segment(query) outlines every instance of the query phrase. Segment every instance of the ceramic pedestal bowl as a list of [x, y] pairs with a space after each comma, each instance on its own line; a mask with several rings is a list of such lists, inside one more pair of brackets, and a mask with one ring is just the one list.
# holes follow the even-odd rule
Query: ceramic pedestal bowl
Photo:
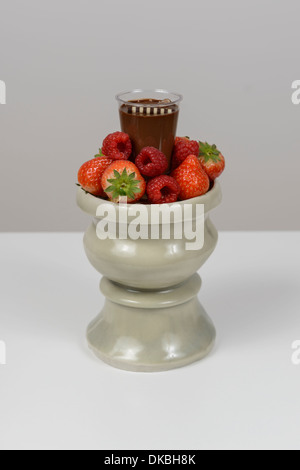
[[[218, 239], [217, 232], [209, 217], [210, 211], [220, 204], [222, 196], [219, 183], [215, 182], [213, 187], [206, 195], [178, 204], [204, 205], [204, 244], [200, 249], [188, 251], [186, 247], [187, 239], [175, 239], [171, 231], [170, 239], [113, 239], [100, 240], [97, 235], [97, 225], [101, 219], [96, 210], [103, 204], [113, 205], [116, 211], [128, 211], [129, 206], [113, 204], [90, 195], [79, 189], [77, 195], [78, 206], [85, 212], [92, 216], [93, 220], [84, 237], [84, 246], [88, 259], [97, 271], [103, 275], [100, 287], [106, 299], [102, 312], [89, 326], [87, 332], [88, 343], [93, 352], [101, 359], [112, 366], [126, 370], [148, 372], [163, 371], [184, 366], [205, 357], [213, 347], [216, 333], [213, 325], [198, 299], [198, 295], [201, 285], [201, 280], [197, 272], [214, 250]], [[149, 212], [152, 206], [145, 206]]]

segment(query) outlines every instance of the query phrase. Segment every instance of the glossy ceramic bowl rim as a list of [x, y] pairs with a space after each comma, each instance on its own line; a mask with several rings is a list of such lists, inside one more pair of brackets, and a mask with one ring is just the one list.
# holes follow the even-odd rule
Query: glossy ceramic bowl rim
[[[201, 196], [191, 199], [170, 204], [164, 204], [161, 206], [173, 206], [176, 204], [182, 205], [187, 204], [197, 205], [198, 204], [205, 204], [205, 213], [207, 213], [219, 205], [222, 199], [222, 194], [220, 185], [218, 181], [215, 181], [213, 187], [205, 194]], [[117, 204], [104, 199], [99, 198], [85, 192], [82, 188], [78, 188], [77, 195], [77, 203], [80, 208], [85, 212], [96, 218], [97, 208], [102, 204], [112, 205], [114, 207], [119, 211], [121, 207]], [[137, 203], [133, 206], [142, 206], [147, 208], [149, 216], [151, 212], [151, 205], [146, 205]], [[129, 204], [128, 207], [132, 207], [133, 204]], [[124, 205], [122, 205], [122, 210], [124, 210]], [[125, 207], [126, 211], [129, 209]]]

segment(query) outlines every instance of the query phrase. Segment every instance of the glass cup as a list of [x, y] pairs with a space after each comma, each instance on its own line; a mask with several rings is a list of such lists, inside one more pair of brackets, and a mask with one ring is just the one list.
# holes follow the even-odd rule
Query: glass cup
[[134, 91], [118, 94], [116, 98], [119, 104], [119, 112], [120, 116], [121, 130], [129, 135], [133, 144], [133, 156], [136, 157], [142, 149], [147, 146], [155, 147], [164, 153], [168, 160], [170, 167], [172, 152], [175, 140], [179, 111], [179, 103], [183, 100], [181, 95], [162, 90], [132, 90]]

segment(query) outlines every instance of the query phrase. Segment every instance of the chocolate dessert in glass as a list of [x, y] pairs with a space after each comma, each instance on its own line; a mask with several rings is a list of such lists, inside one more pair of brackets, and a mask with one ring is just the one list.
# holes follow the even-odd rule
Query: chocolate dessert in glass
[[165, 154], [168, 160], [170, 166], [172, 151], [175, 141], [179, 110], [179, 105], [182, 99], [181, 95], [162, 90], [135, 90], [116, 95], [119, 105], [119, 112], [120, 116], [121, 130], [129, 135], [133, 144], [133, 157], [137, 156], [142, 148], [149, 146], [157, 148]]

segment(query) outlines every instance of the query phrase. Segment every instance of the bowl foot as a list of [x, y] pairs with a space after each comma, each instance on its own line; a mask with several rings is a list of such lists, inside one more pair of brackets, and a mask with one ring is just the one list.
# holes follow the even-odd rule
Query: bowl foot
[[159, 372], [182, 367], [204, 358], [212, 349], [216, 334], [214, 326], [199, 301], [197, 295], [201, 286], [201, 278], [196, 274], [186, 282], [171, 288], [159, 291], [134, 290], [102, 278], [101, 289], [106, 298], [105, 304], [101, 314], [88, 326], [87, 337], [89, 346], [97, 357], [112, 366], [120, 369], [138, 372]]

